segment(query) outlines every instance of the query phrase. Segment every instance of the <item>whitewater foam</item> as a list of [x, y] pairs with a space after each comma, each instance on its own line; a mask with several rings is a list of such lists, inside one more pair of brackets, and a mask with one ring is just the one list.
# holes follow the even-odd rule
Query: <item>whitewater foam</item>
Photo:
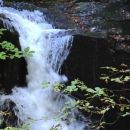
[[[75, 119], [78, 112], [77, 110], [73, 111], [69, 111], [72, 113], [67, 118], [69, 119], [55, 120], [54, 118], [61, 115], [61, 110], [65, 106], [65, 102], [73, 100], [69, 97], [53, 91], [53, 85], [58, 82], [63, 82], [67, 81], [66, 76], [62, 76], [58, 74], [58, 73], [63, 62], [65, 60], [69, 53], [70, 48], [72, 43], [73, 37], [67, 33], [67, 30], [59, 29], [54, 29], [51, 24], [48, 23], [45, 19], [43, 13], [37, 10], [32, 12], [25, 10], [21, 11], [8, 7], [0, 7], [0, 14], [4, 14], [4, 18], [0, 18], [3, 21], [4, 25], [7, 29], [12, 30], [12, 26], [19, 34], [19, 42], [23, 51], [27, 46], [34, 52], [33, 56], [26, 58], [28, 74], [26, 77], [27, 81], [27, 88], [19, 88], [15, 86], [10, 95], [1, 95], [1, 104], [8, 100], [13, 101], [16, 105], [16, 109], [14, 109], [15, 115], [17, 115], [18, 119], [24, 123], [31, 121], [29, 126], [31, 130], [49, 130], [53, 126], [59, 124], [62, 126], [62, 130], [83, 130], [85, 126], [84, 122], [78, 121], [76, 120], [72, 122], [67, 124], [66, 120]], [[43, 88], [42, 84], [49, 81], [49, 87]]]

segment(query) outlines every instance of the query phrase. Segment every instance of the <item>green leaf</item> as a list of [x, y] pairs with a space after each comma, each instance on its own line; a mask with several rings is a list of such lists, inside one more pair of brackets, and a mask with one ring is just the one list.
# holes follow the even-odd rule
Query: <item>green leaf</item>
[[120, 77], [109, 79], [113, 82], [120, 83], [120, 84], [125, 83], [121, 80], [122, 78], [122, 76]]
[[95, 90], [91, 88], [87, 88], [87, 92], [91, 93], [95, 93]]
[[29, 52], [30, 48], [31, 47], [28, 47], [24, 49], [24, 52]]
[[126, 112], [126, 113], [121, 116], [123, 117], [130, 116], [130, 112]]
[[68, 85], [64, 91], [65, 92], [69, 92], [70, 93], [74, 92], [78, 90], [77, 86], [73, 85], [70, 85], [69, 87]]
[[120, 107], [120, 111], [122, 111], [122, 113], [125, 109], [125, 107], [123, 105]]
[[130, 80], [130, 76], [125, 76], [123, 80], [125, 82], [129, 81]]
[[99, 88], [101, 87], [96, 87], [95, 90], [96, 90], [96, 94], [99, 96], [107, 96], [107, 95], [104, 90], [105, 89]]
[[106, 108], [105, 108], [99, 112], [101, 113], [99, 114], [104, 114], [111, 109], [108, 107]]
[[110, 79], [110, 77], [109, 76], [102, 76], [104, 77], [100, 77], [100, 79], [105, 81], [107, 84], [108, 82]]
[[0, 59], [5, 60], [6, 58], [7, 57], [5, 52], [0, 52]]
[[0, 30], [0, 35], [3, 35], [4, 31], [6, 31], [6, 29], [2, 28]]

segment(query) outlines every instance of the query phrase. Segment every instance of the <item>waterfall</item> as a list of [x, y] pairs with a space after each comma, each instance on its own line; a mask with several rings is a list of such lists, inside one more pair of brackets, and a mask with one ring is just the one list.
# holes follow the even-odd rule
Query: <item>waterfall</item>
[[[67, 123], [66, 119], [62, 119], [56, 120], [55, 117], [61, 114], [60, 111], [65, 107], [65, 102], [73, 100], [69, 97], [53, 91], [53, 85], [58, 82], [63, 82], [67, 81], [66, 76], [57, 74], [58, 73], [63, 62], [65, 60], [69, 53], [73, 38], [68, 32], [68, 30], [60, 29], [56, 29], [50, 24], [46, 21], [43, 13], [37, 10], [33, 11], [22, 10], [22, 11], [17, 10], [10, 7], [0, 7], [0, 14], [4, 14], [4, 18], [0, 18], [6, 28], [10, 30], [13, 28], [18, 32], [19, 36], [19, 42], [23, 51], [27, 46], [34, 52], [32, 57], [26, 57], [27, 67], [28, 73], [26, 77], [27, 83], [27, 87], [19, 87], [15, 86], [12, 91], [11, 95], [4, 95], [4, 94], [0, 96], [0, 106], [7, 100], [13, 101], [17, 106], [13, 109], [15, 114], [21, 122], [25, 123], [29, 121], [29, 128], [32, 130], [49, 130], [53, 126], [59, 124], [62, 126], [62, 130], [83, 130], [85, 126], [84, 122], [79, 120], [75, 120], [69, 123]], [[76, 119], [76, 115], [79, 114], [77, 110], [73, 110], [70, 114], [67, 120], [70, 120], [71, 118]], [[45, 89], [42, 84], [48, 82], [49, 82], [49, 86]], [[2, 5], [2, 0], [0, 2]]]
[[2, 7], [3, 3], [3, 0], [0, 0], [0, 4]]

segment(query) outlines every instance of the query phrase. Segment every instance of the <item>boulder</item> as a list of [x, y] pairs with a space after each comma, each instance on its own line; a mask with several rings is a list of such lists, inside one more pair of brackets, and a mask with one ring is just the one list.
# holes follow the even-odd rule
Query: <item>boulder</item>
[[[2, 90], [7, 93], [10, 93], [13, 87], [16, 86], [26, 86], [26, 76], [27, 72], [25, 59], [23, 58], [19, 58], [21, 59], [15, 59], [11, 60], [11, 59], [4, 60], [0, 60], [0, 90]], [[15, 32], [11, 32], [7, 30], [7, 31], [4, 32], [4, 35], [2, 35], [0, 41], [7, 41], [13, 43], [17, 48], [18, 46], [19, 50], [21, 49], [18, 38], [19, 37], [17, 33]], [[0, 28], [3, 28], [2, 22], [0, 25], [1, 25]]]

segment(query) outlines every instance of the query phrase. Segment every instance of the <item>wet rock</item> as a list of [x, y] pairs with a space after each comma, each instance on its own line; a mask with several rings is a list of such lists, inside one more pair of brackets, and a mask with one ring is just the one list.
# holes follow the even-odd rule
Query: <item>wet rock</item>
[[[126, 4], [125, 1], [118, 1], [100, 2], [102, 1], [94, 2], [79, 1], [74, 3], [73, 2], [59, 3], [57, 3], [53, 6], [51, 6], [51, 10], [49, 9], [50, 12], [55, 15], [55, 19], [54, 26], [61, 28], [71, 28], [79, 30], [82, 30], [79, 32], [83, 32], [87, 37], [87, 33], [93, 32], [98, 33], [104, 33], [104, 32], [108, 34], [113, 33], [119, 33], [117, 34], [127, 33], [127, 35], [130, 31], [126, 28], [130, 26], [129, 22], [130, 12], [129, 4]], [[61, 18], [62, 19], [64, 20], [59, 20], [59, 23], [57, 20]], [[67, 27], [65, 27], [64, 23], [66, 23]], [[59, 15], [60, 18], [59, 18], [58, 18]], [[54, 13], [53, 11], [54, 9]]]
[[[44, 12], [48, 18], [48, 21], [52, 21], [51, 22], [55, 28], [68, 29], [77, 30], [71, 34], [75, 34], [74, 38], [74, 42], [69, 56], [65, 62], [63, 66], [63, 71], [69, 78], [71, 80], [75, 78], [79, 78], [87, 83], [94, 84], [98, 83], [98, 68], [102, 66], [109, 65], [118, 64], [124, 62], [129, 63], [129, 55], [130, 49], [129, 40], [117, 40], [116, 37], [121, 36], [127, 35], [130, 33], [129, 26], [130, 28], [129, 17], [130, 12], [129, 7], [128, 1], [114, 0], [106, 0], [105, 2], [100, 0], [94, 2], [90, 1], [87, 2], [83, 0], [84, 1], [73, 1], [59, 2], [55, 2], [49, 6], [45, 7], [44, 3], [39, 2], [39, 7], [34, 6], [33, 4], [23, 3], [13, 3], [13, 7], [21, 10], [26, 8], [32, 11], [36, 9]], [[76, 67], [70, 67], [74, 65]], [[8, 7], [10, 4], [8, 2]], [[44, 8], [42, 11], [42, 6]], [[80, 62], [77, 61], [80, 59]]]
[[[4, 103], [0, 105], [0, 109], [1, 115], [0, 113], [0, 118], [2, 122], [0, 124], [0, 129], [3, 129], [7, 127], [15, 127], [18, 126], [16, 127], [21, 126], [19, 125], [23, 123], [18, 119], [18, 118], [16, 114], [17, 114], [18, 110], [18, 109], [15, 104], [15, 103], [11, 101], [8, 99], [4, 102]], [[15, 113], [14, 111], [15, 109]]]
[[124, 33], [126, 34], [130, 33], [130, 31], [127, 29], [130, 25], [129, 21], [130, 17], [130, 8], [128, 2], [129, 1], [113, 0], [108, 0], [104, 1], [100, 0], [93, 2], [88, 0], [88, 1], [81, 0], [71, 1], [62, 1], [64, 2], [58, 1], [55, 2], [50, 0], [48, 5], [46, 5], [46, 1], [42, 0], [44, 1], [36, 1], [38, 2], [33, 1], [31, 4], [22, 2], [23, 3], [15, 2], [9, 2], [5, 3], [6, 6], [10, 6], [20, 10], [25, 9], [27, 9], [31, 11], [35, 10], [39, 10], [43, 12], [46, 16], [46, 20], [50, 22], [55, 28], [68, 29], [73, 29], [77, 30], [78, 34], [89, 36], [86, 34], [90, 33], [93, 34], [97, 33], [97, 37], [99, 37], [98, 33], [103, 34], [117, 33], [120, 34]]
[[[4, 60], [0, 60], [0, 90], [2, 90], [6, 92], [6, 93], [10, 93], [12, 88], [15, 86], [25, 86], [26, 84], [26, 76], [27, 72], [25, 59], [23, 58], [19, 59], [15, 59], [11, 60], [11, 59]], [[1, 36], [0, 41], [5, 41], [5, 40], [10, 42], [14, 44], [15, 44], [15, 46], [19, 48], [19, 50], [21, 49], [18, 38], [19, 37], [17, 33], [15, 32], [6, 31], [5, 30], [4, 35]], [[3, 29], [3, 27], [2, 23], [0, 27], [2, 27]]]
[[70, 53], [68, 57], [64, 63], [62, 67], [62, 73], [63, 73], [68, 77], [69, 81], [73, 80], [77, 78], [78, 78], [82, 81], [84, 81], [87, 85], [92, 86], [99, 85], [100, 83], [99, 79], [101, 72], [101, 71], [100, 67], [107, 66], [118, 66], [122, 63], [130, 64], [130, 58], [129, 60], [130, 54], [128, 51], [121, 47], [123, 43], [119, 43], [109, 38], [109, 41], [108, 39], [100, 38], [88, 37], [80, 35], [75, 35], [74, 38], [73, 45], [70, 51]]

